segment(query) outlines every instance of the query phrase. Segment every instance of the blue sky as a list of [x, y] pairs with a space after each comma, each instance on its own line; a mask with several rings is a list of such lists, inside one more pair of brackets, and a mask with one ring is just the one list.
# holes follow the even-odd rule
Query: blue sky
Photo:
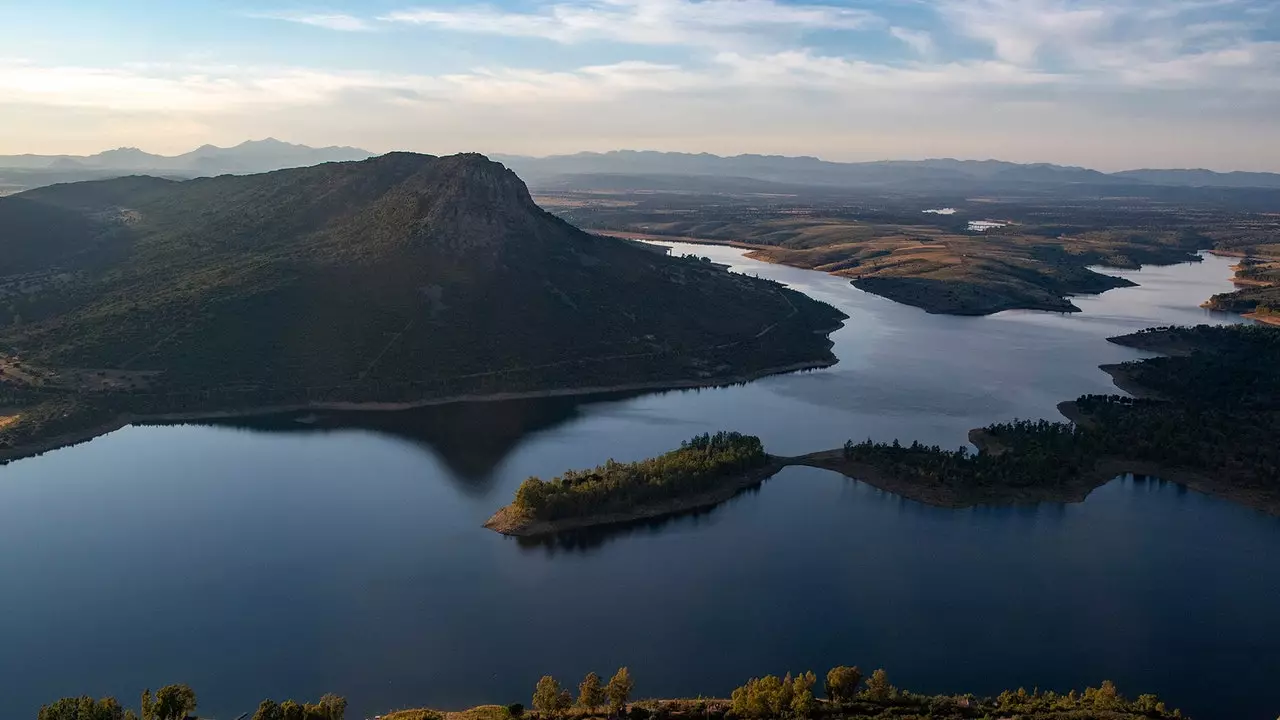
[[90, 152], [123, 145], [172, 154], [208, 142], [227, 144], [268, 136], [311, 144], [355, 144], [373, 150], [546, 154], [623, 148], [800, 154], [847, 160], [944, 156], [1072, 163], [1107, 169], [1147, 166], [1280, 170], [1280, 1], [1260, 0], [600, 0], [456, 2], [305, 2], [10, 0], [0, 4], [0, 152]]

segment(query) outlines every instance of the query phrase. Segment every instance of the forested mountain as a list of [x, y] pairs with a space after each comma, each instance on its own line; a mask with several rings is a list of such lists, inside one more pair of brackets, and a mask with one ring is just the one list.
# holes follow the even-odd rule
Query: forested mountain
[[698, 260], [669, 257], [647, 246], [589, 235], [538, 208], [516, 174], [478, 154], [443, 157], [396, 153], [377, 158], [255, 175], [175, 181], [139, 176], [42, 188], [0, 200], [0, 350], [38, 372], [30, 384], [77, 391], [108, 390], [162, 400], [198, 390], [201, 401], [213, 406], [279, 400], [408, 400], [426, 396], [670, 382], [693, 383], [734, 378], [781, 366], [835, 362], [824, 335], [843, 315], [773, 282], [735, 275]]

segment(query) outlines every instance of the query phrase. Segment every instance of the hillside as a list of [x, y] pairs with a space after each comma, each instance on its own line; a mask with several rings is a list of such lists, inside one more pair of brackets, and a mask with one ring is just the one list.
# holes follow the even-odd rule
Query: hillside
[[52, 186], [0, 200], [4, 252], [0, 264], [0, 347], [7, 355], [9, 388], [94, 398], [134, 412], [172, 412], [272, 404], [369, 401], [408, 402], [442, 397], [634, 385], [694, 385], [741, 379], [777, 368], [834, 363], [825, 334], [843, 319], [839, 312], [771, 282], [728, 273], [700, 261], [669, 257], [637, 244], [588, 235], [538, 208], [515, 173], [478, 155], [443, 157], [396, 153], [360, 162], [180, 182], [141, 177]]

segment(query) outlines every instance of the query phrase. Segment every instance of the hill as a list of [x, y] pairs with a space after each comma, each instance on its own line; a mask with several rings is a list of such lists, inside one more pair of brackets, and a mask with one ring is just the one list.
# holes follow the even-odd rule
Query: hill
[[134, 413], [186, 412], [255, 406], [372, 401], [402, 403], [454, 397], [628, 386], [704, 385], [739, 380], [781, 368], [834, 363], [825, 334], [844, 318], [839, 312], [773, 282], [735, 275], [698, 260], [669, 257], [647, 246], [589, 235], [538, 208], [517, 175], [480, 155], [438, 157], [397, 153], [360, 162], [336, 163], [264, 174], [177, 181], [139, 177], [52, 186], [0, 199], [0, 344], [9, 388], [76, 398]]
[[[625, 150], [602, 153], [589, 153], [545, 157], [499, 156], [538, 189], [614, 190], [619, 178], [625, 178], [629, 189], [671, 190], [673, 176], [689, 179], [682, 190], [732, 192], [748, 179], [811, 193], [816, 187], [921, 193], [974, 192], [1065, 193], [1074, 197], [1109, 196], [1138, 196], [1169, 201], [1205, 200], [1222, 202], [1223, 191], [1251, 189], [1256, 192], [1244, 196], [1245, 202], [1257, 202], [1257, 189], [1280, 190], [1280, 173], [1219, 173], [1206, 170], [1141, 170], [1107, 173], [1085, 168], [1042, 163], [1024, 164], [993, 160], [932, 159], [915, 161], [832, 162], [812, 157], [745, 155], [726, 157], [703, 153], [698, 154]], [[1215, 193], [1187, 193], [1187, 189], [1215, 189]], [[1274, 203], [1274, 192], [1264, 197]]]

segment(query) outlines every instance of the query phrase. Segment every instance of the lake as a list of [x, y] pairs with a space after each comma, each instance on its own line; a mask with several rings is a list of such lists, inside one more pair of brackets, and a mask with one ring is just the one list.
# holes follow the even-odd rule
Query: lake
[[40, 704], [71, 694], [116, 694], [133, 706], [141, 688], [186, 681], [199, 692], [202, 715], [232, 719], [265, 697], [311, 699], [329, 690], [350, 697], [352, 718], [408, 706], [462, 707], [485, 702], [525, 702], [544, 672], [572, 686], [590, 669], [606, 676], [629, 664], [640, 696], [724, 694], [753, 675], [853, 664], [887, 668], [892, 681], [914, 691], [990, 693], [1022, 685], [1064, 690], [1113, 679], [1127, 695], [1154, 691], [1201, 720], [1272, 720], [1280, 707], [1280, 520], [1154, 479], [1122, 478], [1098, 489], [1082, 504], [946, 510], [923, 506], [824, 471], [794, 467], [710, 513], [541, 544], [522, 543], [479, 527], [525, 477], [661, 453], [696, 433], [729, 428], [760, 435], [771, 453], [798, 454], [872, 437], [960, 446], [971, 427], [1014, 418], [1057, 418], [1055, 403], [1089, 392], [1117, 392], [1097, 366], [1142, 356], [1103, 339], [1156, 324], [1239, 321], [1198, 307], [1210, 295], [1230, 289], [1228, 259], [1115, 273], [1141, 285], [1076, 300], [1083, 313], [1008, 312], [985, 318], [938, 317], [861, 292], [837, 277], [746, 260], [732, 248], [675, 246], [749, 273], [774, 278], [843, 309], [852, 317], [833, 338], [838, 366], [714, 390], [447, 406], [406, 413], [274, 418], [228, 424], [130, 427], [84, 444], [0, 467], [0, 718], [33, 718]]

